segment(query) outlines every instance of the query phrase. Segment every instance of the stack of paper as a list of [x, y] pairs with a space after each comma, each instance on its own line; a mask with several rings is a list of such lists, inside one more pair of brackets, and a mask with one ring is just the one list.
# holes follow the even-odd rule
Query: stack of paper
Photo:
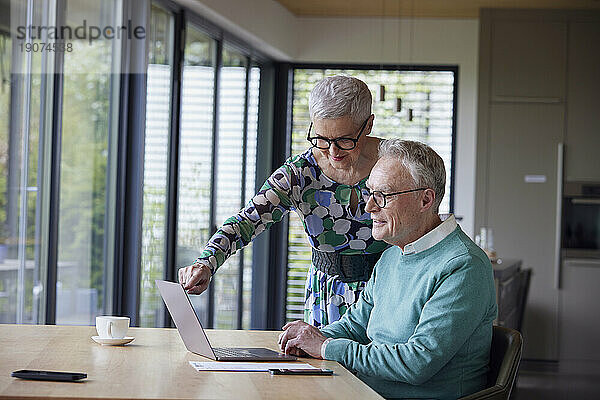
[[227, 371], [231, 372], [238, 371], [248, 372], [263, 371], [267, 371], [270, 369], [276, 369], [280, 368], [285, 369], [316, 369], [316, 367], [306, 363], [273, 362], [198, 362], [190, 361], [190, 364], [198, 371]]

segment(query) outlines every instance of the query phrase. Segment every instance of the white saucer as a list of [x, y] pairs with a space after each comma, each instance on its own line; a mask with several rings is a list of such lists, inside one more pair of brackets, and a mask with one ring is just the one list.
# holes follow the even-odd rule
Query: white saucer
[[134, 337], [126, 337], [118, 339], [114, 338], [102, 338], [98, 336], [92, 336], [92, 339], [97, 343], [104, 345], [111, 345], [115, 346], [124, 345], [128, 343], [129, 343], [135, 339]]

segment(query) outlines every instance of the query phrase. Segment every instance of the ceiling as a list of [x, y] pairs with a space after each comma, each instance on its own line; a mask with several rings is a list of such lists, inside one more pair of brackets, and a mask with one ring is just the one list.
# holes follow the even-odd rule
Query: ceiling
[[600, 0], [275, 0], [297, 16], [306, 17], [343, 17], [347, 16], [358, 17], [408, 17], [431, 18], [478, 18], [480, 8], [496, 8], [579, 9], [600, 9]]

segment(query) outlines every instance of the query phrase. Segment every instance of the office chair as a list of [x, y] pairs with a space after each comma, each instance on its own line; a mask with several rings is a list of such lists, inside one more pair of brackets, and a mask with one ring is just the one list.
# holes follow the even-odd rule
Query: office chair
[[462, 398], [459, 400], [508, 400], [515, 380], [521, 357], [522, 347], [522, 338], [520, 333], [515, 330], [498, 326], [493, 326], [493, 336], [491, 345], [490, 360], [490, 370], [488, 374], [488, 383], [487, 388]]

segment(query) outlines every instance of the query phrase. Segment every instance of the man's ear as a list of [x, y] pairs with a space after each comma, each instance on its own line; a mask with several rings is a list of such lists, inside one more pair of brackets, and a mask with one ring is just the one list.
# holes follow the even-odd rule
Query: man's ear
[[419, 211], [424, 212], [430, 210], [433, 206], [435, 202], [436, 196], [435, 191], [432, 189], [428, 188], [423, 191], [423, 194], [421, 200], [421, 210]]
[[374, 114], [370, 114], [372, 115], [370, 116], [366, 126], [365, 129], [365, 136], [370, 134], [372, 130], [374, 120], [375, 116]]

